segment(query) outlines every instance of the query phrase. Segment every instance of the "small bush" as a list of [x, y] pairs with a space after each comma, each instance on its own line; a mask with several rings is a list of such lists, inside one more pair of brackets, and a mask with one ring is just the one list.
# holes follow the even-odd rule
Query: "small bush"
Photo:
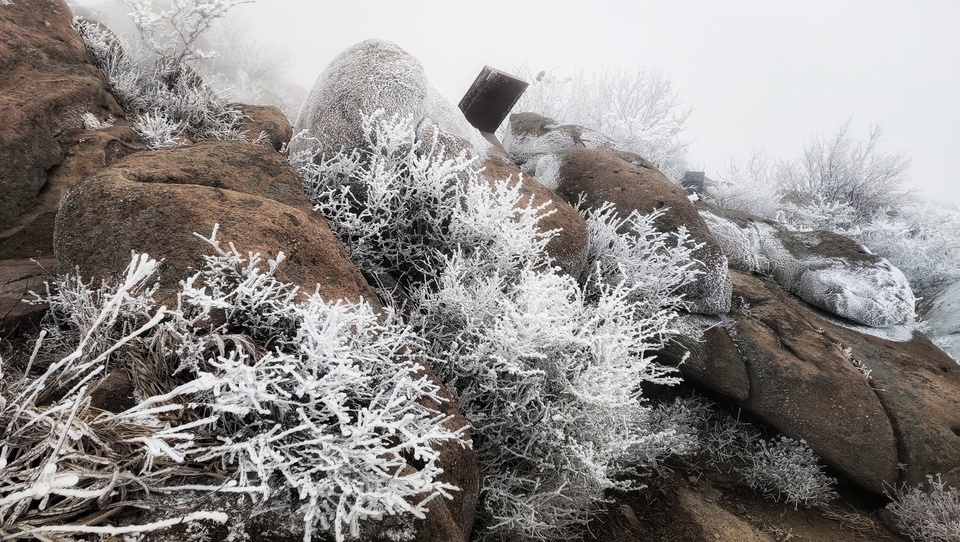
[[752, 488], [775, 500], [787, 502], [796, 508], [801, 505], [808, 507], [825, 504], [837, 496], [832, 487], [837, 481], [825, 475], [817, 457], [803, 439], [798, 441], [782, 435], [778, 440], [759, 441], [747, 457], [749, 464], [740, 471], [746, 484]]
[[[191, 25], [186, 34], [163, 34], [168, 41], [165, 45], [174, 49], [159, 48], [160, 39], [157, 35], [146, 41], [155, 45], [153, 50], [131, 46], [102, 26], [79, 19], [74, 19], [74, 27], [80, 35], [95, 65], [102, 70], [111, 84], [111, 90], [120, 105], [137, 120], [134, 126], [153, 149], [178, 145], [178, 136], [193, 140], [206, 139], [233, 140], [246, 138], [237, 128], [242, 117], [241, 111], [230, 106], [201, 80], [187, 62], [197, 56], [193, 48], [193, 42], [226, 8], [203, 11], [202, 6], [192, 5]], [[152, 20], [154, 25], [163, 24], [163, 17], [173, 16], [166, 12], [150, 16], [138, 11], [141, 23]], [[142, 10], [149, 8], [149, 3], [136, 2]], [[177, 1], [183, 4], [196, 4], [193, 1]]]
[[925, 492], [920, 486], [910, 488], [905, 486], [900, 489], [893, 490], [892, 501], [886, 508], [892, 512], [896, 518], [898, 528], [915, 542], [960, 542], [960, 489], [945, 485], [939, 474], [935, 476], [927, 475], [929, 487]]
[[[332, 535], [338, 542], [362, 538], [363, 529], [386, 518], [398, 519], [397, 533], [410, 532], [403, 525], [426, 513], [431, 501], [458, 489], [439, 481], [438, 444], [461, 441], [461, 436], [442, 427], [446, 417], [423, 406], [423, 400], [441, 403], [438, 386], [425, 377], [415, 357], [421, 341], [392, 314], [379, 315], [367, 304], [330, 303], [315, 294], [298, 303], [297, 288], [274, 278], [283, 256], [264, 265], [259, 256], [221, 247], [214, 234], [208, 240], [216, 254], [205, 257], [201, 272], [183, 282], [177, 308], [156, 307], [151, 279], [159, 264], [144, 254], [134, 256], [123, 280], [93, 289], [74, 276], [61, 279], [44, 299], [50, 304], [49, 317], [20, 379], [8, 373], [0, 385], [0, 523], [12, 539], [75, 533], [114, 535], [160, 529], [175, 523], [205, 520], [227, 521], [228, 515], [216, 509], [139, 525], [117, 526], [89, 524], [77, 520], [105, 508], [156, 508], [149, 495], [227, 494], [245, 496], [254, 515], [280, 507], [293, 513], [292, 529], [309, 541], [317, 530]], [[96, 380], [117, 369], [133, 374], [138, 404], [118, 414], [90, 407]], [[406, 472], [407, 458], [417, 461], [418, 470]], [[160, 507], [160, 517], [176, 512]]]
[[741, 476], [745, 485], [771, 499], [807, 508], [826, 504], [837, 496], [833, 489], [837, 481], [826, 476], [818, 459], [804, 440], [797, 441], [785, 436], [766, 440], [758, 428], [723, 411], [702, 396], [679, 397], [675, 402], [657, 407], [663, 419], [676, 420], [676, 426], [689, 436], [692, 443], [684, 452], [694, 466], [732, 470]]
[[[642, 382], [677, 383], [674, 370], [656, 363], [653, 354], [676, 332], [677, 310], [683, 303], [676, 289], [695, 275], [690, 257], [693, 245], [685, 235], [660, 235], [651, 228], [652, 219], [636, 215], [621, 220], [605, 209], [591, 216], [591, 271], [583, 277], [570, 277], [557, 269], [543, 248], [556, 232], [542, 232], [537, 227], [544, 210], [522, 199], [516, 180], [487, 181], [465, 155], [449, 157], [437, 138], [419, 142], [410, 123], [377, 112], [364, 118], [365, 147], [330, 157], [305, 155], [292, 158], [300, 167], [306, 189], [364, 271], [378, 280], [385, 295], [402, 303], [414, 327], [427, 344], [433, 368], [454, 394], [472, 427], [482, 478], [478, 537], [482, 540], [551, 540], [570, 536], [584, 526], [607, 489], [639, 487], [642, 475], [681, 443], [676, 431], [657, 421], [641, 398]], [[617, 235], [616, 228], [627, 225], [632, 232]]]

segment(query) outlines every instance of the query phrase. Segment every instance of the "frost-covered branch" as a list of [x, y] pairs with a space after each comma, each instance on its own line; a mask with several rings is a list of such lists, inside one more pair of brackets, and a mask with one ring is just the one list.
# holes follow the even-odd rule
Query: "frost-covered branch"
[[533, 207], [521, 197], [516, 180], [486, 181], [465, 155], [450, 157], [434, 140], [416, 140], [415, 130], [406, 122], [377, 112], [364, 118], [365, 147], [329, 157], [305, 155], [296, 158], [308, 193], [363, 269], [386, 284], [398, 284], [413, 328], [425, 341], [434, 370], [449, 387], [474, 429], [482, 475], [481, 540], [550, 540], [567, 536], [583, 527], [607, 489], [636, 487], [650, 462], [638, 466], [631, 458], [663, 456], [670, 448], [675, 431], [650, 426], [640, 392], [642, 382], [676, 383], [676, 372], [655, 362], [653, 353], [675, 332], [676, 310], [683, 305], [676, 288], [695, 276], [687, 237], [657, 234], [652, 228], [652, 218], [630, 215], [630, 233], [615, 232], [624, 222], [600, 212], [591, 229], [591, 271], [581, 282], [557, 269], [543, 248], [555, 233], [537, 229], [545, 207]]
[[[16, 539], [39, 533], [117, 534], [148, 531], [184, 521], [219, 519], [204, 513], [156, 519], [126, 527], [70, 523], [105, 506], [140, 508], [149, 494], [183, 491], [244, 494], [265, 511], [279, 503], [295, 512], [305, 540], [322, 531], [341, 541], [360, 538], [364, 525], [391, 517], [406, 521], [423, 517], [436, 497], [449, 498], [457, 488], [440, 481], [439, 443], [462, 442], [462, 434], [445, 429], [447, 418], [423, 405], [442, 402], [438, 386], [425, 377], [415, 357], [421, 341], [392, 314], [379, 315], [367, 304], [330, 303], [316, 294], [300, 303], [296, 288], [273, 277], [283, 257], [263, 263], [258, 254], [242, 255], [234, 246], [222, 247], [214, 232], [207, 240], [213, 251], [197, 274], [182, 282], [178, 308], [154, 307], [152, 277], [159, 263], [143, 254], [135, 255], [123, 280], [94, 289], [74, 277], [62, 278], [45, 296], [52, 309], [33, 357], [45, 371], [0, 382], [0, 524]], [[110, 371], [132, 371], [139, 404], [121, 413], [91, 407], [94, 383]], [[418, 469], [409, 469], [405, 458], [415, 458]]]

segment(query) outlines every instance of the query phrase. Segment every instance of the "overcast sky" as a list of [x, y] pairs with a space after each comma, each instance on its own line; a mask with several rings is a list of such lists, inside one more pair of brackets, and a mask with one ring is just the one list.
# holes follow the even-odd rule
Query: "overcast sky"
[[355, 2], [318, 2], [314, 0], [262, 0], [236, 9], [257, 32], [253, 39], [284, 45], [290, 53], [291, 78], [308, 88], [326, 64], [344, 48], [370, 37], [392, 40], [420, 59], [434, 84], [456, 104], [484, 64], [507, 70], [526, 63], [534, 74], [543, 68], [560, 76], [581, 67], [631, 68], [645, 66], [661, 68], [694, 110], [688, 121], [691, 165], [713, 176], [722, 174], [724, 159], [747, 158], [755, 147], [772, 157], [795, 158], [814, 135], [830, 136], [850, 117], [855, 137], [866, 138], [872, 123], [884, 127], [883, 150], [905, 150], [913, 160], [911, 176], [924, 193], [940, 200], [960, 204], [960, 7], [960, 0], [807, 0], [801, 1], [759, 0], [566, 1], [486, 0], [475, 2], [362, 0]]

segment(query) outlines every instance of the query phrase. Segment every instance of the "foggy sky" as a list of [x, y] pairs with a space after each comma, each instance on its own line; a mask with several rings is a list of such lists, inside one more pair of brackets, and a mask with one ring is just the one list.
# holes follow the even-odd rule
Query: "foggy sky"
[[850, 117], [855, 137], [866, 140], [871, 123], [884, 127], [883, 151], [905, 151], [914, 161], [909, 174], [926, 196], [960, 204], [960, 31], [960, 2], [931, 0], [782, 1], [778, 0], [561, 1], [485, 0], [480, 2], [363, 0], [356, 2], [317, 2], [313, 0], [262, 0], [235, 10], [256, 30], [250, 39], [277, 44], [288, 50], [291, 78], [307, 88], [333, 56], [354, 43], [373, 37], [392, 40], [421, 60], [433, 84], [456, 104], [484, 64], [507, 70], [525, 63], [534, 74], [543, 69], [562, 75], [581, 67], [631, 68], [645, 66], [660, 68], [670, 77], [684, 102], [695, 109], [687, 122], [691, 166], [721, 176], [726, 158], [746, 159], [756, 147], [772, 158], [797, 158], [813, 135], [831, 136]]

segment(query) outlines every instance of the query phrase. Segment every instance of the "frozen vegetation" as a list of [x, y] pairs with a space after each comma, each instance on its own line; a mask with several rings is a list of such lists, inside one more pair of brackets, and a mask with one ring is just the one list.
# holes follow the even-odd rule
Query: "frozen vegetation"
[[[686, 232], [662, 233], [652, 228], [658, 214], [619, 216], [607, 206], [584, 214], [589, 230], [589, 264], [581, 277], [562, 273], [543, 249], [556, 233], [537, 228], [546, 211], [522, 199], [518, 179], [485, 180], [472, 157], [448, 152], [435, 126], [417, 126], [379, 110], [362, 116], [363, 145], [320, 157], [305, 137], [290, 160], [300, 171], [306, 192], [388, 305], [382, 313], [363, 303], [332, 303], [274, 278], [284, 254], [271, 261], [219, 242], [215, 228], [199, 272], [180, 284], [176, 306], [159, 306], [155, 298], [159, 261], [137, 253], [119, 281], [93, 285], [76, 276], [59, 276], [39, 298], [51, 307], [27, 356], [0, 360], [0, 526], [6, 539], [105, 537], [157, 531], [179, 523], [217, 523], [240, 528], [233, 506], [249, 517], [292, 511], [291, 533], [310, 539], [359, 540], [376, 528], [399, 541], [413, 538], [412, 523], [459, 489], [440, 480], [439, 451], [442, 445], [475, 446], [482, 477], [476, 540], [558, 540], [577, 536], [612, 491], [639, 489], [669, 459], [732, 469], [754, 490], [795, 507], [824, 505], [836, 496], [831, 480], [804, 441], [765, 435], [696, 396], [653, 406], [642, 396], [643, 385], [679, 383], [678, 371], [657, 362], [655, 353], [686, 329], [680, 316], [686, 307], [678, 288], [698, 276]], [[878, 150], [879, 130], [860, 145], [843, 128], [832, 146], [816, 140], [798, 162], [772, 164], [758, 158], [708, 189], [708, 199], [778, 221], [778, 226], [756, 221], [749, 229], [706, 213], [732, 261], [749, 271], [773, 275], [801, 296], [833, 298], [824, 308], [874, 327], [902, 323], [913, 317], [912, 289], [930, 299], [959, 279], [958, 213], [907, 204], [897, 189], [907, 162]], [[154, 149], [182, 144], [187, 139], [239, 139], [239, 113], [193, 75], [188, 63], [204, 56], [193, 44], [212, 22], [242, 0], [203, 3], [175, 0], [173, 13], [130, 0], [146, 50], [126, 46], [99, 27], [78, 20], [76, 28], [140, 133]], [[677, 179], [685, 167], [686, 143], [680, 139], [688, 112], [661, 73], [641, 71], [562, 80], [541, 73], [524, 103], [544, 114], [598, 129]], [[890, 509], [917, 540], [955, 540], [957, 491], [934, 477], [928, 487], [894, 490]], [[783, 230], [830, 230], [853, 238], [889, 260], [882, 273], [842, 271], [792, 255], [778, 236]], [[119, 369], [133, 374], [137, 404], [118, 413], [92, 407], [98, 380]], [[160, 508], [147, 521], [86, 524], [91, 513], [156, 508], [157, 497], [176, 499], [207, 496], [209, 505], [185, 514]], [[424, 405], [442, 403], [440, 387], [424, 375], [424, 362], [444, 381], [472, 426], [473, 442], [443, 426], [448, 417]], [[825, 178], [815, 165], [824, 157], [853, 160], [839, 179]], [[931, 305], [928, 315], [948, 314], [955, 300], [950, 295]]]
[[[439, 403], [438, 388], [426, 378], [414, 356], [420, 339], [390, 313], [378, 315], [366, 304], [329, 303], [314, 293], [305, 303], [296, 301], [297, 287], [277, 281], [273, 276], [283, 257], [265, 263], [260, 256], [221, 246], [213, 233], [202, 270], [182, 283], [177, 307], [156, 306], [152, 281], [159, 263], [145, 254], [135, 254], [122, 281], [94, 288], [75, 277], [65, 277], [43, 298], [51, 304], [47, 319], [26, 368], [8, 368], [0, 385], [0, 424], [5, 428], [0, 445], [0, 520], [22, 539], [38, 533], [113, 533], [151, 530], [150, 524], [127, 528], [86, 527], [68, 521], [110, 504], [122, 507], [146, 506], [149, 494], [177, 494], [186, 491], [245, 495], [253, 511], [289, 506], [306, 541], [314, 530], [332, 533], [338, 541], [357, 538], [364, 520], [378, 520], [390, 515], [422, 517], [433, 498], [443, 498], [458, 489], [438, 480], [436, 444], [461, 438], [442, 427], [443, 416], [421, 405], [425, 398]], [[137, 405], [118, 413], [91, 409], [92, 382], [114, 370], [131, 370], [138, 395]], [[215, 504], [209, 514], [183, 520], [227, 520]], [[404, 471], [405, 457], [416, 457], [423, 467], [413, 472]], [[24, 524], [18, 523], [34, 503], [43, 513]], [[45, 368], [38, 377], [30, 366]]]
[[[684, 306], [676, 288], [692, 277], [691, 243], [681, 235], [655, 233], [650, 218], [634, 215], [625, 220], [604, 209], [587, 217], [591, 227], [591, 261], [588, 272], [578, 280], [555, 269], [543, 248], [555, 232], [539, 232], [536, 225], [543, 212], [521, 200], [517, 180], [486, 181], [465, 154], [449, 158], [436, 138], [417, 141], [415, 128], [401, 120], [378, 113], [364, 117], [365, 146], [329, 157], [297, 156], [306, 188], [362, 269], [380, 283], [384, 296], [404, 306], [417, 333], [422, 336], [436, 372], [450, 388], [473, 427], [481, 471], [481, 538], [488, 540], [553, 540], [581, 529], [606, 490], [640, 487], [639, 477], [672, 451], [675, 430], [649, 426], [650, 409], [639, 394], [643, 382], [676, 383], [675, 371], [656, 363], [653, 355], [678, 328], [678, 310]], [[634, 235], [616, 233], [625, 225]]]

